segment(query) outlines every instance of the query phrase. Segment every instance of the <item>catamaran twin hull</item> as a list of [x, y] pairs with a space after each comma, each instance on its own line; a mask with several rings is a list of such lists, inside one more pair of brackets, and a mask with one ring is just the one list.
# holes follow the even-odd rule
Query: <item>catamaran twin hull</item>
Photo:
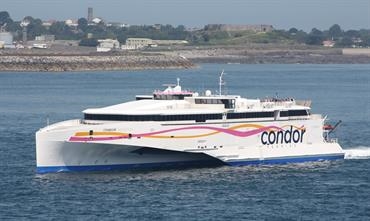
[[65, 171], [87, 171], [133, 169], [138, 168], [164, 168], [176, 166], [189, 166], [230, 165], [235, 166], [244, 165], [298, 162], [328, 160], [343, 159], [344, 154], [340, 146], [335, 142], [329, 142], [323, 139], [322, 132], [323, 120], [320, 115], [311, 115], [309, 119], [300, 120], [260, 121], [237, 121], [231, 122], [223, 120], [200, 123], [180, 122], [128, 122], [110, 121], [92, 122], [76, 120], [67, 121], [48, 126], [39, 130], [36, 134], [37, 171], [41, 173]]

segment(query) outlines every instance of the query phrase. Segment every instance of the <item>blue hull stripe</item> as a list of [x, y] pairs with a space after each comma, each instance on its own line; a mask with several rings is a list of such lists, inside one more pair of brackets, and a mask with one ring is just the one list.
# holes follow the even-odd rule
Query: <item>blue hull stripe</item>
[[[129, 164], [107, 165], [97, 165], [75, 166], [53, 166], [37, 167], [37, 173], [43, 174], [44, 173], [67, 172], [75, 172], [98, 171], [110, 171], [125, 170], [140, 169], [169, 168], [174, 168], [202, 166], [218, 166], [222, 165], [221, 161], [215, 160], [190, 161], [178, 162], [147, 163], [141, 164]], [[339, 154], [337, 155], [306, 156], [287, 158], [280, 158], [260, 160], [255, 160], [235, 161], [223, 162], [228, 165], [233, 166], [256, 165], [263, 164], [278, 164], [295, 163], [299, 163], [313, 161], [337, 160], [344, 159], [344, 154]]]
[[278, 158], [259, 160], [252, 160], [238, 161], [234, 161], [226, 162], [228, 165], [233, 166], [255, 165], [262, 164], [278, 164], [297, 163], [317, 161], [336, 160], [344, 159], [344, 154], [339, 154], [337, 155], [328, 155], [310, 156], [306, 156], [287, 158]]
[[45, 173], [66, 172], [76, 172], [99, 171], [111, 171], [128, 170], [141, 169], [170, 168], [176, 168], [208, 166], [218, 166], [223, 165], [221, 161], [214, 159], [208, 160], [191, 161], [171, 162], [152, 163], [134, 164], [126, 164], [104, 165], [96, 165], [74, 166], [45, 166], [37, 167], [36, 172], [41, 174]]

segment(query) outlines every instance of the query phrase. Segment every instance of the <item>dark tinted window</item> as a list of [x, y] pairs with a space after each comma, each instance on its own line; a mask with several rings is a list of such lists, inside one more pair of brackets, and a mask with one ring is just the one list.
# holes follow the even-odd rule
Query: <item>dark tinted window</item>
[[274, 112], [245, 112], [243, 113], [228, 113], [227, 116], [228, 119], [232, 119], [249, 118], [263, 118], [274, 117]]
[[153, 96], [155, 100], [184, 100], [185, 97], [189, 97], [193, 96], [190, 94], [154, 94]]
[[290, 110], [288, 111], [281, 111], [280, 113], [280, 117], [296, 116], [306, 116], [310, 114], [306, 111], [308, 110]]
[[198, 122], [205, 122], [206, 120], [215, 119], [222, 119], [222, 114], [204, 114], [182, 115], [115, 115], [95, 114], [85, 114], [83, 119], [90, 120], [96, 120], [117, 121], [177, 121], [192, 120]]
[[[213, 120], [222, 119], [222, 114], [204, 114], [182, 115], [116, 115], [94, 114], [85, 114], [83, 119], [90, 120], [94, 120], [117, 121], [183, 121], [190, 120], [198, 122], [204, 122], [207, 120]], [[252, 112], [250, 113], [228, 113], [227, 116], [228, 119], [259, 118], [273, 117], [273, 112]]]

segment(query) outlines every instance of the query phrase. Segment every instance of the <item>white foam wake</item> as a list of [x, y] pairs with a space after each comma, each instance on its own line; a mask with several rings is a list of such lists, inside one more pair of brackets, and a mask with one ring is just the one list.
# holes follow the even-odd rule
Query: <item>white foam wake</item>
[[343, 149], [345, 153], [345, 159], [370, 159], [370, 147], [360, 146], [360, 147], [345, 149]]

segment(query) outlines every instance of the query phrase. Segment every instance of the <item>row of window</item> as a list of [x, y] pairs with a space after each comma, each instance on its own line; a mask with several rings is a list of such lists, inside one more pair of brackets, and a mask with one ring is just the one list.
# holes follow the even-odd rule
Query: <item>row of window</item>
[[185, 97], [190, 97], [193, 95], [191, 94], [154, 94], [154, 100], [184, 100]]
[[251, 118], [263, 118], [274, 117], [274, 112], [246, 112], [244, 113], [228, 113], [227, 116], [228, 119], [234, 119]]
[[235, 100], [233, 99], [205, 99], [201, 98], [203, 99], [195, 99], [195, 104], [224, 104], [225, 108], [228, 109], [233, 109], [235, 106]]
[[181, 115], [116, 115], [94, 114], [85, 114], [83, 119], [90, 120], [97, 120], [118, 121], [188, 121], [192, 120], [198, 122], [204, 122], [208, 120], [222, 119], [222, 114], [203, 114]]
[[[202, 114], [180, 115], [117, 115], [95, 114], [85, 114], [83, 119], [90, 120], [94, 120], [117, 121], [190, 121], [190, 120], [198, 122], [204, 122], [207, 120], [213, 120], [222, 119], [223, 114]], [[236, 119], [257, 118], [270, 118], [274, 117], [274, 112], [246, 112], [242, 113], [227, 113], [227, 119]], [[280, 112], [280, 117], [295, 116], [307, 116], [308, 114], [306, 110], [293, 110], [289, 111], [284, 111]]]
[[281, 111], [280, 113], [280, 117], [298, 116], [305, 116], [309, 115], [309, 112], [306, 110], [289, 110], [287, 111]]

